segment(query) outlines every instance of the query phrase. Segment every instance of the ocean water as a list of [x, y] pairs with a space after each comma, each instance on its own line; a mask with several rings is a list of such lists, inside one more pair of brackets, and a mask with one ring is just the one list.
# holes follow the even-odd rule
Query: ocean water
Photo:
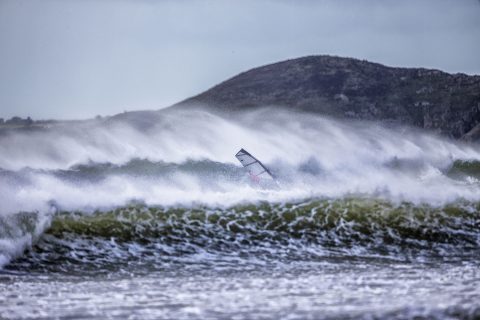
[[[37, 318], [235, 319], [480, 319], [480, 151], [477, 145], [467, 145], [405, 127], [359, 122], [346, 122], [310, 115], [301, 115], [270, 109], [262, 109], [230, 119], [204, 111], [166, 111], [124, 114], [108, 119], [1, 133], [0, 139], [0, 318], [24, 319]], [[243, 147], [264, 162], [278, 178], [279, 188], [263, 188], [253, 183], [233, 155]]]

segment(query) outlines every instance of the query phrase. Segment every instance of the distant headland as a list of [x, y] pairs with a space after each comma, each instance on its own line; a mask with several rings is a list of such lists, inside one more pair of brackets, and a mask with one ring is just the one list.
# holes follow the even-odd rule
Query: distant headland
[[357, 59], [319, 55], [289, 60], [256, 68], [240, 74], [198, 95], [178, 103], [174, 108], [187, 108], [199, 105], [204, 105], [221, 112], [237, 112], [264, 106], [283, 107], [292, 110], [310, 112], [333, 117], [391, 122], [423, 128], [455, 139], [472, 140], [480, 140], [480, 76], [471, 76], [463, 74], [451, 74], [440, 71], [421, 68], [396, 68]]

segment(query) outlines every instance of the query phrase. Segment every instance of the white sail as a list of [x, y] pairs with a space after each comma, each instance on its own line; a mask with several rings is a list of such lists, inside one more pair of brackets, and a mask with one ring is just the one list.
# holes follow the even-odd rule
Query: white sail
[[257, 159], [245, 150], [241, 149], [235, 156], [242, 164], [248, 171], [250, 176], [254, 181], [258, 182], [263, 179], [264, 180], [275, 180], [273, 176], [269, 170]]

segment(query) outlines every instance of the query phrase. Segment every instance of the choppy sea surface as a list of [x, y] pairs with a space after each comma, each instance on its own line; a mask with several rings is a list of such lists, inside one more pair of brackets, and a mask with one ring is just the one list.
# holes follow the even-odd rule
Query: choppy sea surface
[[[0, 134], [0, 318], [25, 319], [35, 318], [230, 319], [479, 319], [480, 314], [480, 149], [474, 145], [466, 145], [410, 129], [369, 123], [345, 122], [308, 115], [301, 115], [264, 109], [240, 116], [233, 120], [203, 111], [176, 112], [171, 111], [131, 113], [106, 119], [39, 129], [6, 131]], [[278, 178], [278, 188], [264, 188], [254, 184], [233, 156], [242, 147], [263, 161]]]

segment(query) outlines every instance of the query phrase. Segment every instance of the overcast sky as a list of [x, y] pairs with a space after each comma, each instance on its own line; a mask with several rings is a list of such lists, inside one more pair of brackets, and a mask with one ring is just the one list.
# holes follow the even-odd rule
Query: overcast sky
[[476, 0], [411, 0], [407, 1], [385, 0], [327, 0], [321, 1], [295, 0], [266, 0], [218, 1], [182, 0], [161, 1], [147, 0], [0, 0], [0, 117], [7, 118], [16, 115], [38, 119], [55, 118], [62, 119], [85, 118], [139, 109], [158, 109], [203, 91], [223, 80], [256, 66], [305, 55], [324, 54], [361, 58], [394, 66], [418, 66], [471, 74], [480, 74], [480, 2]]

